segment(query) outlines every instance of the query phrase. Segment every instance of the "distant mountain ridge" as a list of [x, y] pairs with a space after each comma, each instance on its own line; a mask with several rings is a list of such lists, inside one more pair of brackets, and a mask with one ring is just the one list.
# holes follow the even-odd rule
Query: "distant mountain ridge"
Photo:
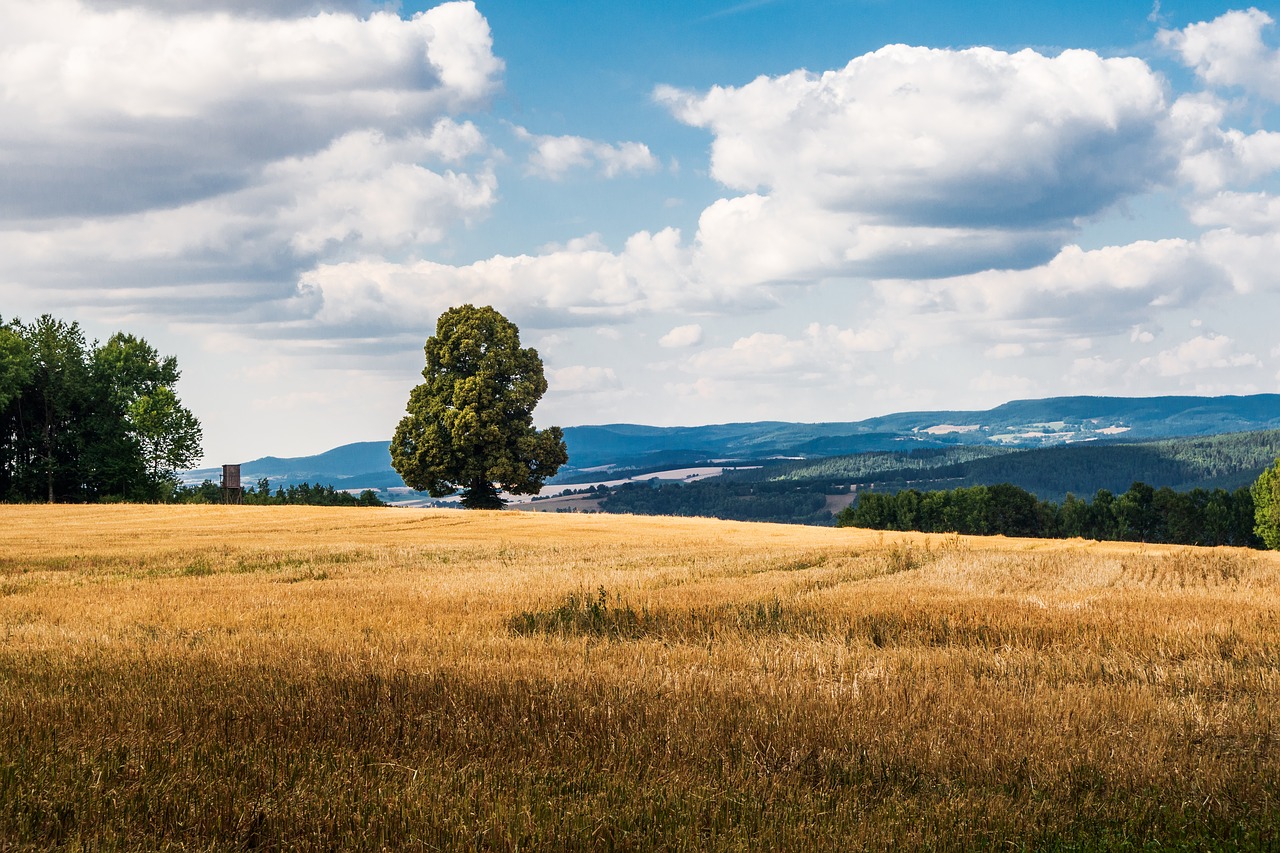
[[[605, 472], [652, 470], [722, 460], [747, 463], [779, 458], [821, 458], [866, 452], [978, 445], [1029, 448], [1083, 442], [1144, 440], [1280, 429], [1280, 394], [1213, 397], [1175, 396], [1136, 398], [1078, 396], [1012, 401], [986, 411], [930, 411], [898, 413], [855, 422], [825, 423], [752, 422], [689, 427], [659, 427], [629, 424], [575, 426], [564, 429], [570, 460], [553, 482], [584, 481]], [[242, 479], [249, 484], [264, 476], [275, 486], [315, 481], [341, 488], [403, 488], [402, 479], [391, 469], [388, 440], [347, 444], [316, 455], [292, 458], [271, 456], [242, 463]], [[218, 480], [220, 467], [186, 471], [184, 481]]]

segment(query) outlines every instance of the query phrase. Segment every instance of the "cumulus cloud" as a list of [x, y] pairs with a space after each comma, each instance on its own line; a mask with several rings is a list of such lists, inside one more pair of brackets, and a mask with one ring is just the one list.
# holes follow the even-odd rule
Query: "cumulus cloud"
[[359, 18], [350, 4], [331, 4], [308, 17], [280, 17], [298, 10], [287, 4], [263, 4], [248, 16], [227, 3], [189, 3], [179, 16], [163, 2], [108, 4], [55, 0], [41, 5], [0, 4], [0, 198], [0, 278], [39, 292], [42, 305], [100, 306], [195, 319], [215, 317], [246, 324], [292, 322], [285, 334], [305, 336], [300, 318], [320, 310], [319, 292], [299, 282], [306, 270], [368, 257], [413, 257], [457, 228], [485, 218], [499, 197], [492, 163], [498, 156], [477, 126], [456, 114], [483, 105], [498, 85], [503, 63], [492, 54], [489, 26], [471, 2], [446, 3], [406, 20], [381, 10]]
[[484, 101], [494, 90], [503, 65], [492, 53], [489, 25], [470, 2], [448, 3], [405, 20], [384, 11], [362, 18], [342, 11], [301, 18], [252, 18], [213, 12], [172, 17], [141, 6], [105, 11], [75, 0], [52, 0], [39, 4], [0, 4], [0, 180], [7, 188], [0, 200], [0, 216], [29, 218], [126, 212], [189, 202], [243, 187], [264, 162], [312, 153], [351, 130], [373, 127], [399, 133]]
[[996, 336], [1005, 343], [1052, 341], [1088, 334], [1122, 335], [1150, 318], [1152, 312], [1191, 305], [1210, 294], [1230, 291], [1230, 275], [1193, 241], [1177, 240], [1146, 241], [1088, 251], [1068, 245], [1046, 265], [1026, 270], [994, 270], [932, 282], [882, 282], [881, 291], [900, 308], [913, 312], [968, 317], [965, 334]]
[[762, 77], [742, 87], [715, 87], [702, 94], [661, 86], [654, 95], [685, 123], [713, 131], [712, 176], [734, 190], [802, 195], [824, 209], [856, 211], [882, 222], [945, 227], [999, 226], [1024, 228], [1027, 224], [1062, 223], [1098, 212], [1129, 194], [1160, 182], [1173, 162], [1159, 126], [1166, 108], [1161, 80], [1140, 59], [1104, 59], [1091, 52], [1075, 50], [1050, 58], [1026, 49], [1014, 55], [982, 47], [958, 52], [893, 45], [855, 59], [842, 69], [816, 75], [801, 70], [778, 77]]
[[703, 338], [703, 330], [700, 324], [689, 324], [675, 327], [659, 339], [659, 345], [665, 348], [685, 348], [695, 346], [701, 343]]
[[[221, 281], [229, 274], [252, 278], [272, 269], [278, 275], [293, 275], [322, 254], [381, 252], [440, 241], [449, 227], [484, 215], [496, 199], [496, 180], [487, 168], [474, 175], [424, 166], [457, 161], [485, 147], [479, 133], [472, 126], [442, 119], [429, 130], [390, 138], [378, 131], [352, 131], [313, 155], [284, 159], [264, 165], [244, 188], [171, 208], [98, 219], [60, 221], [36, 231], [0, 227], [0, 255], [8, 272], [68, 289], [130, 282], [136, 290], [152, 284], [162, 288], [177, 279], [188, 282]], [[260, 291], [245, 294], [250, 301], [265, 295]], [[287, 278], [276, 286], [292, 288]]]
[[1255, 354], [1237, 351], [1236, 341], [1226, 335], [1209, 334], [1195, 337], [1171, 349], [1160, 352], [1157, 356], [1143, 359], [1138, 363], [1140, 367], [1151, 369], [1159, 375], [1167, 377], [1180, 376], [1202, 370], [1254, 366], [1259, 366], [1261, 362]]
[[495, 257], [461, 267], [422, 260], [404, 264], [375, 259], [320, 265], [304, 274], [290, 309], [300, 322], [315, 324], [330, 334], [352, 333], [364, 329], [417, 331], [431, 326], [441, 311], [463, 302], [492, 305], [518, 321], [542, 327], [567, 327], [632, 316], [642, 308], [644, 294], [619, 257], [602, 251], [564, 252], [541, 256]]
[[1204, 248], [1205, 256], [1212, 259], [1228, 272], [1237, 293], [1248, 294], [1263, 291], [1275, 291], [1280, 288], [1275, 272], [1280, 262], [1280, 229], [1259, 233], [1242, 232], [1229, 228], [1211, 230], [1203, 235], [1200, 241]]
[[554, 136], [536, 135], [521, 127], [514, 130], [520, 139], [529, 143], [533, 149], [528, 162], [528, 171], [532, 174], [555, 180], [563, 178], [569, 171], [577, 169], [593, 169], [605, 177], [612, 178], [624, 173], [654, 171], [661, 165], [645, 144], [637, 142], [606, 143], [571, 135]]
[[613, 368], [594, 366], [574, 365], [550, 371], [549, 390], [554, 393], [592, 393], [616, 389], [621, 385]]
[[685, 363], [684, 368], [705, 378], [734, 380], [787, 376], [803, 381], [852, 370], [862, 354], [888, 351], [895, 345], [894, 337], [882, 328], [853, 329], [815, 323], [809, 325], [799, 338], [790, 338], [783, 334], [759, 332], [738, 339], [731, 346], [711, 349], [693, 355]]
[[1178, 98], [1170, 112], [1170, 121], [1182, 143], [1182, 154], [1178, 169], [1179, 177], [1200, 193], [1211, 193], [1227, 187], [1247, 184], [1280, 169], [1280, 133], [1262, 130], [1247, 134], [1235, 128], [1223, 127], [1226, 116], [1226, 106], [1214, 96], [1201, 93]]
[[1275, 23], [1270, 15], [1255, 8], [1242, 11], [1230, 11], [1211, 21], [1193, 24], [1181, 30], [1162, 30], [1158, 37], [1162, 44], [1171, 49], [1206, 83], [1215, 87], [1239, 87], [1272, 101], [1280, 100], [1275, 80], [1280, 79], [1280, 52], [1267, 46], [1261, 34]]

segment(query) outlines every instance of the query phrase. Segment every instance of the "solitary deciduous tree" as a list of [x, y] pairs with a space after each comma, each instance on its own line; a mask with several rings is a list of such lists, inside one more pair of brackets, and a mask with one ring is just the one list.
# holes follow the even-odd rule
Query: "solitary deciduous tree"
[[532, 411], [547, 388], [542, 362], [535, 348], [521, 348], [518, 328], [493, 308], [467, 305], [449, 309], [439, 318], [435, 335], [426, 341], [424, 379], [410, 394], [406, 416], [400, 421], [391, 445], [392, 465], [410, 487], [439, 498], [463, 489], [463, 507], [501, 509], [499, 488], [513, 494], [535, 494], [568, 458], [560, 427], [538, 430], [533, 427]]
[[1265, 470], [1251, 488], [1255, 512], [1255, 532], [1268, 549], [1280, 550], [1280, 458], [1274, 464]]

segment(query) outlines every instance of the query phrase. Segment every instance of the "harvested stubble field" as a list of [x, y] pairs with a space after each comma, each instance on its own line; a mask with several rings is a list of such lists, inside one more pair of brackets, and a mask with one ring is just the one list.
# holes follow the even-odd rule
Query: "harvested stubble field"
[[949, 537], [637, 517], [271, 507], [109, 507], [0, 507], [0, 849], [885, 849], [1277, 849], [1280, 833], [1280, 555], [1231, 550]]

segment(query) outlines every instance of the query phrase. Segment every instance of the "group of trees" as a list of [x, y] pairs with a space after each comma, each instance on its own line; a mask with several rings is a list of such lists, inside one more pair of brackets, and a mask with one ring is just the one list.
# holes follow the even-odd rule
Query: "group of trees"
[[[269, 479], [261, 477], [255, 485], [244, 490], [242, 497], [244, 504], [253, 505], [363, 506], [387, 506], [373, 489], [366, 489], [356, 496], [328, 485], [305, 483], [276, 488], [273, 493]], [[207, 480], [198, 485], [184, 486], [178, 489], [176, 497], [178, 502], [200, 504], [221, 503], [225, 500], [222, 486]]]
[[182, 405], [174, 390], [180, 375], [175, 357], [162, 357], [147, 341], [121, 331], [104, 343], [88, 343], [80, 326], [45, 315], [30, 323], [0, 320], [0, 501], [89, 501], [107, 499], [152, 501], [172, 499], [178, 484], [174, 471], [191, 465], [201, 454], [202, 430], [196, 417]]
[[[121, 500], [211, 502], [222, 499], [221, 490], [211, 482], [181, 488], [174, 471], [192, 465], [201, 455], [202, 427], [173, 391], [180, 375], [175, 357], [162, 357], [145, 340], [121, 332], [103, 344], [88, 343], [80, 326], [45, 315], [31, 323], [0, 320], [0, 501], [68, 501]], [[438, 319], [437, 334], [426, 341], [425, 382], [414, 389], [391, 446], [394, 467], [409, 485], [440, 498], [462, 488], [464, 507], [501, 509], [500, 489], [517, 494], [535, 494], [568, 458], [560, 428], [534, 429], [531, 411], [548, 387], [537, 350], [520, 347], [517, 327], [491, 307], [462, 306], [448, 310]], [[301, 484], [273, 492], [266, 480], [245, 491], [245, 503], [382, 504], [371, 489], [357, 498], [328, 486]]]
[[1167, 487], [1156, 489], [1139, 481], [1119, 496], [1103, 488], [1088, 501], [1069, 494], [1061, 504], [1038, 500], [1033, 494], [1010, 483], [922, 493], [912, 488], [894, 493], [867, 492], [860, 494], [856, 503], [837, 514], [837, 525], [890, 530], [1054, 538], [1081, 537], [1091, 539], [1203, 545], [1226, 545], [1259, 547], [1264, 545], [1252, 490], [1243, 488], [1231, 492], [1221, 489], [1177, 492]]

